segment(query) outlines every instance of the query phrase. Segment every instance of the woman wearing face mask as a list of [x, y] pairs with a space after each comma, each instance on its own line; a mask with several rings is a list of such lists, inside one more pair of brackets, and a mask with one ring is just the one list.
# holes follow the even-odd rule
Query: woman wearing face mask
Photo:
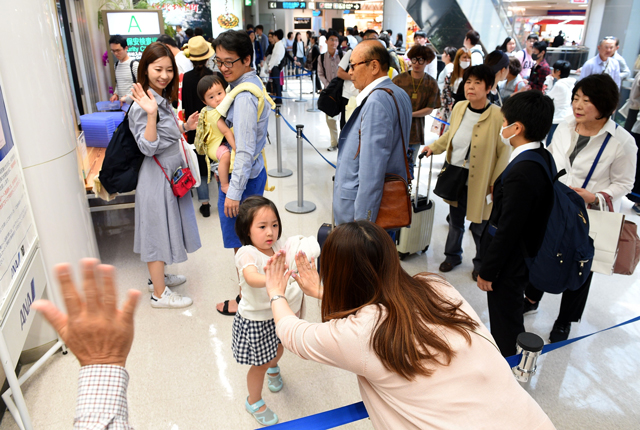
[[[582, 197], [589, 208], [607, 210], [606, 198], [611, 200], [615, 210], [620, 210], [621, 198], [631, 191], [635, 181], [637, 148], [634, 139], [623, 127], [619, 127], [610, 117], [618, 106], [619, 96], [618, 86], [608, 74], [593, 74], [577, 82], [573, 90], [572, 106], [573, 114], [558, 125], [549, 148], [559, 171], [566, 170], [567, 174], [558, 179], [574, 190]], [[580, 320], [585, 307], [592, 278], [592, 273], [583, 286], [573, 292], [568, 290], [563, 293], [559, 313], [550, 335], [549, 342], [556, 342], [568, 339], [572, 323]], [[530, 286], [525, 291], [526, 296], [524, 314], [536, 312], [543, 293]], [[584, 183], [600, 150], [607, 139], [608, 141], [588, 183]]]
[[184, 165], [182, 155], [181, 134], [196, 129], [198, 113], [193, 113], [185, 123], [176, 120], [170, 102], [177, 100], [179, 80], [174, 56], [166, 46], [159, 42], [154, 42], [145, 49], [141, 59], [138, 74], [138, 83], [134, 84], [132, 91], [133, 104], [128, 113], [129, 126], [140, 150], [146, 156], [140, 168], [136, 192], [134, 250], [148, 266], [150, 277], [148, 287], [152, 292], [150, 303], [153, 308], [180, 308], [192, 305], [191, 299], [171, 291], [169, 287], [180, 285], [186, 281], [185, 276], [164, 274], [165, 266], [186, 261], [188, 253], [195, 252], [201, 245], [192, 199], [190, 193], [178, 199], [173, 193], [171, 186], [165, 175], [172, 177], [179, 167]]
[[503, 117], [499, 107], [488, 102], [487, 97], [494, 83], [495, 75], [487, 65], [470, 67], [464, 74], [464, 89], [466, 100], [456, 104], [452, 111], [450, 128], [435, 142], [421, 151], [429, 155], [447, 152], [446, 161], [450, 165], [468, 169], [468, 180], [456, 201], [446, 201], [450, 204], [449, 219], [449, 231], [445, 246], [445, 260], [438, 269], [442, 272], [448, 272], [462, 262], [462, 241], [465, 228], [465, 216], [471, 223], [471, 230], [476, 246], [476, 254], [473, 260], [472, 277], [476, 282], [482, 259], [478, 253], [480, 237], [492, 210], [491, 196], [494, 182], [508, 164], [511, 148], [503, 143], [500, 134], [503, 123]]
[[465, 47], [458, 49], [455, 58], [453, 62], [454, 66], [448, 82], [445, 81], [445, 86], [450, 85], [453, 100], [451, 108], [459, 101], [464, 99], [464, 94], [462, 91], [462, 95], [459, 94], [460, 84], [466, 69], [468, 69], [471, 63], [471, 54]]

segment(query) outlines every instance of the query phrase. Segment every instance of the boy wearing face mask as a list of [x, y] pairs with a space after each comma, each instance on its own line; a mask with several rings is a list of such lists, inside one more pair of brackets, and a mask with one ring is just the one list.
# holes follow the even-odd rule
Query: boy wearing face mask
[[514, 94], [504, 102], [502, 109], [504, 117], [501, 138], [504, 143], [513, 147], [508, 166], [494, 183], [492, 212], [481, 239], [482, 262], [477, 282], [478, 287], [487, 293], [491, 332], [504, 357], [516, 354], [516, 337], [525, 330], [523, 321], [524, 291], [529, 281], [529, 273], [524, 257], [535, 257], [541, 245], [553, 203], [554, 192], [550, 178], [544, 168], [534, 161], [518, 161], [517, 157], [526, 151], [535, 151], [552, 167], [553, 159], [542, 142], [551, 126], [554, 112], [553, 101], [539, 91], [533, 90]]
[[531, 71], [529, 82], [530, 89], [539, 90], [542, 92], [546, 77], [551, 73], [550, 67], [545, 58], [547, 47], [547, 42], [541, 41], [534, 43], [531, 58], [535, 61], [535, 65]]

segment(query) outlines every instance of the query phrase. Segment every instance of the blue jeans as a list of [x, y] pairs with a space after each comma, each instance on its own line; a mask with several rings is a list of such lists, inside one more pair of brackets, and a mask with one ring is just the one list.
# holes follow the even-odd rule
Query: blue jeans
[[[236, 217], [232, 218], [226, 217], [224, 213], [224, 205], [226, 198], [226, 194], [221, 191], [219, 182], [218, 184], [218, 211], [223, 239], [224, 247], [227, 248], [240, 248], [242, 245], [235, 231], [235, 227]], [[263, 195], [267, 179], [267, 175], [264, 167], [257, 177], [248, 181], [241, 198], [241, 202], [250, 196], [255, 195]], [[231, 180], [231, 175], [229, 177]]]
[[210, 198], [209, 197], [209, 185], [207, 182], [207, 176], [205, 175], [206, 176], [201, 176], [201, 184], [200, 186], [196, 188], [199, 202], [208, 202]]
[[[466, 187], [458, 203], [457, 207], [450, 206], [449, 221], [449, 230], [445, 245], [445, 261], [454, 265], [459, 264], [462, 260], [462, 243], [465, 227], [465, 220], [467, 208], [467, 194], [468, 188]], [[486, 220], [479, 224], [472, 222], [470, 228], [476, 247], [476, 254], [473, 260], [474, 271], [479, 271], [481, 266], [481, 257], [479, 254], [481, 235], [488, 221]]]

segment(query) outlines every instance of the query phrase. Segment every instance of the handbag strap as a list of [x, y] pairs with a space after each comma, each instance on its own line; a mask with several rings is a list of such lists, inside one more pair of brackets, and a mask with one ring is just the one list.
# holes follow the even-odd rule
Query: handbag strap
[[[398, 120], [400, 128], [401, 138], [403, 146], [403, 157], [405, 164], [406, 171], [407, 177], [407, 182], [409, 186], [409, 191], [411, 191], [411, 176], [407, 156], [407, 149], [405, 141], [404, 134], [402, 128], [401, 116], [397, 100], [392, 90], [388, 88], [374, 88], [369, 95], [374, 91], [378, 90], [382, 90], [389, 94], [393, 99], [398, 115]], [[368, 98], [369, 96], [364, 100], [360, 107], [362, 107]]]
[[[611, 137], [611, 133], [607, 133], [607, 135], [596, 157], [586, 178], [582, 186], [585, 190], [595, 170], [597, 164], [598, 164], [599, 160]], [[616, 127], [617, 129], [617, 124]]]
[[170, 107], [171, 112], [179, 132], [180, 132], [180, 141], [184, 153], [186, 164], [187, 164], [187, 168], [190, 168], [188, 158], [186, 154], [186, 150], [184, 146], [184, 137], [182, 133], [180, 131], [180, 128], [172, 108]]
[[171, 182], [166, 173], [164, 169], [159, 162], [155, 155], [154, 154], [153, 158], [161, 169], [167, 180], [171, 185]]

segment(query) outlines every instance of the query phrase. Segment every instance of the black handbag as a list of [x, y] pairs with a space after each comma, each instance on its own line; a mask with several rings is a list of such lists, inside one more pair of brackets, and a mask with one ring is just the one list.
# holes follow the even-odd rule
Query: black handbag
[[[460, 197], [463, 193], [468, 180], [469, 172], [467, 168], [452, 165], [446, 161], [440, 171], [436, 185], [433, 191], [435, 194], [447, 201], [459, 201]], [[463, 166], [466, 166], [469, 160], [470, 151], [471, 145], [470, 145], [464, 160]]]

